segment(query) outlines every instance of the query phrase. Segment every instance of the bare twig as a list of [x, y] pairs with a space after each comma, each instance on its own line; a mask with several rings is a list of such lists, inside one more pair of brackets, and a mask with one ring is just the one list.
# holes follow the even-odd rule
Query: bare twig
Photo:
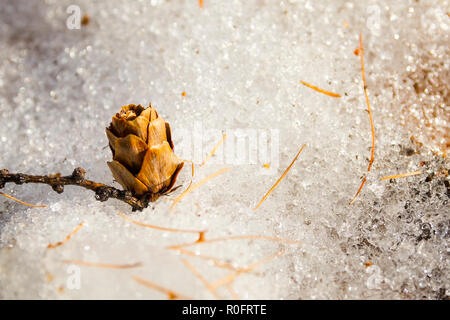
[[76, 185], [91, 190], [95, 192], [95, 198], [99, 201], [105, 202], [110, 198], [114, 198], [122, 201], [128, 204], [132, 207], [133, 211], [137, 210], [141, 211], [148, 206], [150, 202], [156, 201], [159, 196], [158, 194], [149, 194], [139, 198], [135, 197], [130, 191], [121, 190], [104, 184], [85, 179], [85, 170], [81, 168], [76, 168], [71, 175], [62, 177], [60, 173], [48, 175], [31, 175], [19, 173], [9, 173], [7, 169], [0, 170], [0, 190], [4, 187], [6, 183], [14, 183], [20, 185], [26, 183], [38, 183], [50, 185], [55, 192], [59, 193], [63, 193], [65, 185]]

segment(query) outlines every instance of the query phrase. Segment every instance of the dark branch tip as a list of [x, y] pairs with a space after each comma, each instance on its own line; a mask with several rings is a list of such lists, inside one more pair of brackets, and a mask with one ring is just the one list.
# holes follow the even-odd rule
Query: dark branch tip
[[52, 189], [59, 194], [63, 193], [64, 191], [64, 186], [59, 184], [57, 185], [52, 185]]

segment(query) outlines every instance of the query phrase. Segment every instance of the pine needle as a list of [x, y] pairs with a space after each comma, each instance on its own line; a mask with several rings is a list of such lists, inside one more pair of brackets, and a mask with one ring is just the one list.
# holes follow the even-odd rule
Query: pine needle
[[179, 196], [175, 199], [173, 201], [172, 205], [170, 206], [170, 210], [174, 210], [173, 209], [178, 202], [182, 200], [181, 199], [189, 193], [193, 191], [208, 181], [212, 179], [226, 171], [227, 171], [232, 168], [230, 167], [226, 167], [214, 173], [198, 182], [187, 189]]
[[232, 287], [229, 283], [225, 285], [226, 288], [233, 298], [235, 300], [241, 300], [239, 296], [236, 292]]
[[422, 174], [422, 171], [414, 171], [416, 172], [412, 172], [401, 174], [390, 176], [384, 177], [379, 180], [385, 180], [401, 178], [411, 176], [418, 175]]
[[185, 259], [182, 259], [182, 261], [189, 270], [196, 276], [211, 293], [216, 299], [220, 300], [221, 298], [217, 293], [213, 287], [211, 285], [202, 275], [190, 262]]
[[[360, 55], [361, 61], [361, 70], [362, 74], [363, 86], [365, 97], [368, 109], [367, 110], [369, 115], [371, 127], [372, 139], [371, 157], [367, 171], [370, 172], [372, 165], [374, 161], [375, 141], [375, 133], [373, 119], [369, 101], [368, 97], [366, 84], [365, 77], [364, 58], [364, 54], [363, 39], [362, 34], [360, 34], [359, 43], [359, 48], [357, 53]], [[349, 204], [352, 205], [361, 191], [366, 181], [366, 176], [362, 182], [357, 192], [354, 197]]]
[[172, 249], [176, 250], [180, 248], [185, 247], [197, 245], [201, 243], [203, 244], [207, 243], [211, 243], [224, 241], [237, 240], [265, 240], [274, 242], [285, 243], [293, 245], [302, 245], [302, 242], [286, 239], [280, 238], [261, 235], [237, 235], [239, 236], [222, 237], [213, 239], [209, 239], [198, 242], [194, 242], [177, 245], [167, 247], [167, 249]]
[[47, 207], [47, 205], [35, 205], [24, 202], [13, 197], [4, 193], [0, 192], [0, 195], [3, 195], [5, 197], [15, 201], [21, 204], [31, 207]]
[[191, 177], [190, 182], [187, 188], [186, 189], [186, 190], [189, 189], [193, 182], [194, 174], [194, 162], [191, 160], [183, 160], [183, 162], [190, 162], [191, 164]]
[[61, 241], [56, 243], [57, 244], [50, 244], [46, 247], [49, 248], [55, 248], [60, 246], [67, 242], [69, 239], [81, 229], [85, 222], [83, 221], [68, 235]]
[[190, 230], [180, 229], [179, 229], [163, 227], [147, 224], [134, 220], [118, 211], [119, 216], [128, 221], [131, 223], [144, 227], [162, 231], [172, 232], [187, 233], [201, 233], [205, 231]]
[[280, 250], [280, 251], [274, 254], [265, 257], [249, 266], [238, 271], [230, 274], [218, 280], [211, 285], [212, 288], [215, 289], [221, 286], [229, 284], [235, 280], [239, 275], [246, 273], [248, 273], [257, 267], [274, 259], [280, 256], [284, 253], [284, 250]]
[[[203, 166], [215, 153], [220, 145], [222, 144], [226, 137], [226, 135], [225, 134], [222, 138], [211, 151], [207, 157], [200, 165], [201, 166]], [[182, 194], [180, 197], [184, 195], [183, 194], [188, 193], [191, 186], [193, 182], [194, 174], [194, 162], [191, 160], [182, 160], [185, 162], [190, 162], [192, 167], [192, 171], [191, 178], [190, 182], [188, 186]], [[175, 204], [171, 205], [174, 206], [174, 205]]]
[[340, 98], [341, 96], [340, 94], [329, 92], [312, 85], [303, 81], [300, 81], [300, 83], [312, 89], [329, 96], [337, 98]]
[[182, 254], [201, 259], [211, 262], [213, 262], [214, 266], [225, 269], [237, 271], [240, 268], [237, 268], [228, 263], [220, 261], [220, 260], [214, 257], [204, 255], [200, 255], [191, 251], [181, 248], [177, 248], [174, 250], [176, 250]]
[[142, 263], [126, 264], [121, 264], [123, 265], [117, 264], [109, 264], [99, 263], [89, 262], [77, 260], [64, 260], [61, 262], [68, 264], [73, 264], [86, 266], [91, 267], [95, 267], [113, 269], [127, 269], [134, 268], [138, 267], [142, 265]]
[[299, 151], [291, 163], [282, 175], [277, 181], [264, 196], [258, 204], [254, 209], [254, 210], [258, 209], [258, 208], [272, 192], [286, 175], [289, 171], [303, 150], [306, 145], [307, 144], [304, 144]]
[[352, 202], [354, 202], [361, 191], [366, 182], [367, 178], [368, 177], [364, 177], [360, 186], [351, 202], [349, 203], [350, 205], [354, 203]]
[[204, 242], [205, 238], [205, 232], [201, 232], [199, 233], [199, 237], [196, 242], [197, 243], [199, 243]]
[[139, 277], [133, 276], [132, 279], [137, 282], [145, 286], [153, 289], [163, 293], [167, 295], [169, 300], [181, 299], [186, 300], [192, 300], [194, 299], [177, 293], [169, 289], [163, 287], [154, 283], [150, 282]]
[[226, 134], [224, 134], [222, 138], [214, 147], [202, 163], [199, 165], [200, 167], [204, 165], [215, 153], [220, 146], [224, 141], [226, 138]]

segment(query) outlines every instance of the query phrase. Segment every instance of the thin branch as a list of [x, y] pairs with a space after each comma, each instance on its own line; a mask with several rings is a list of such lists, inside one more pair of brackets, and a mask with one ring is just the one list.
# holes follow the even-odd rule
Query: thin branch
[[75, 185], [94, 191], [96, 200], [103, 202], [106, 201], [110, 198], [114, 198], [129, 204], [133, 209], [133, 211], [137, 210], [141, 211], [148, 206], [149, 202], [156, 201], [160, 194], [148, 194], [141, 198], [134, 197], [130, 191], [121, 190], [104, 184], [85, 179], [85, 170], [81, 168], [76, 168], [71, 175], [62, 177], [60, 173], [48, 175], [31, 175], [19, 173], [9, 173], [7, 169], [0, 170], [0, 190], [4, 187], [6, 183], [14, 183], [19, 185], [27, 183], [38, 183], [50, 185], [55, 192], [63, 194], [65, 185]]

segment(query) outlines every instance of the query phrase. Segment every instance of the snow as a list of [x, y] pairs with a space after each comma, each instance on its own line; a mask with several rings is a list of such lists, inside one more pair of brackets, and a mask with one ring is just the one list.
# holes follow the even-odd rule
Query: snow
[[[141, 223], [173, 228], [207, 231], [206, 239], [243, 235], [267, 236], [300, 241], [301, 245], [257, 239], [218, 241], [185, 248], [200, 256], [213, 256], [236, 267], [244, 267], [282, 251], [281, 255], [239, 275], [231, 284], [232, 291], [221, 285], [216, 293], [219, 297], [249, 299], [433, 299], [448, 298], [449, 188], [447, 159], [449, 120], [448, 1], [322, 1], [296, 0], [205, 1], [202, 9], [195, 0], [109, 1], [16, 0], [2, 3], [0, 14], [0, 169], [31, 174], [71, 173], [75, 167], [84, 167], [89, 179], [118, 187], [105, 162], [112, 160], [104, 129], [121, 106], [132, 103], [146, 105], [151, 101], [171, 127], [177, 156], [196, 162], [194, 183], [224, 167], [233, 167], [184, 197], [171, 212], [170, 203], [190, 182], [190, 167], [187, 163], [177, 182], [184, 186], [141, 212], [132, 213], [129, 206], [116, 200], [99, 203], [90, 191], [68, 186], [63, 194], [57, 194], [46, 185], [8, 185], [0, 191], [32, 204], [47, 204], [47, 208], [30, 208], [0, 197], [0, 297], [50, 299], [166, 299], [168, 295], [134, 281], [135, 276], [191, 298], [207, 299], [216, 298], [182, 261], [190, 262], [210, 284], [233, 272], [206, 260], [167, 249], [168, 246], [197, 241], [198, 234], [161, 231], [139, 226], [120, 217], [118, 211]], [[362, 84], [360, 58], [354, 55], [361, 33], [364, 39], [367, 88], [373, 114], [376, 136], [375, 161], [356, 203], [349, 205], [367, 171], [372, 136]], [[252, 209], [286, 169], [304, 142], [306, 147], [289, 173], [257, 211]], [[69, 263], [64, 260], [120, 265], [142, 263], [137, 268], [115, 269]], [[342, 95], [334, 99], [299, 84], [301, 80]], [[90, 17], [90, 24], [72, 30], [76, 9]], [[198, 166], [224, 134], [228, 136], [216, 155], [202, 167]], [[381, 177], [421, 170], [423, 174], [381, 182]], [[82, 228], [61, 246], [50, 250], [47, 245], [61, 241], [84, 221]]]

